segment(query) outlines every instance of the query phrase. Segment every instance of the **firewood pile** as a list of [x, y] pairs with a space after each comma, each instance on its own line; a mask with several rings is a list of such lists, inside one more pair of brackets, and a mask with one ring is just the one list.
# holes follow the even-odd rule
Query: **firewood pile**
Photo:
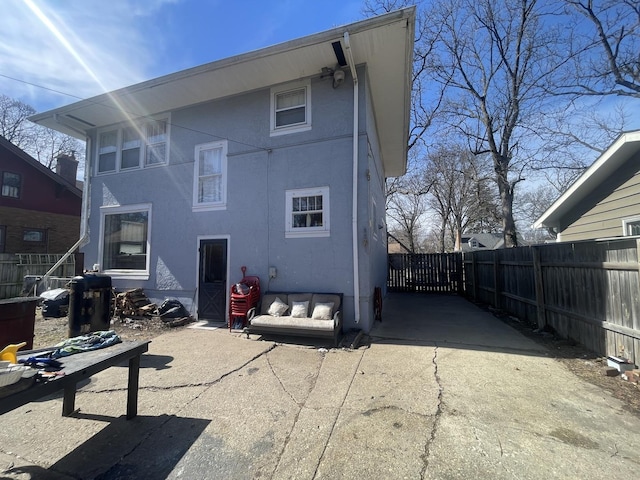
[[115, 316], [122, 318], [126, 317], [134, 319], [142, 319], [149, 318], [157, 314], [157, 305], [151, 302], [145, 294], [142, 288], [138, 288], [126, 291], [117, 294], [115, 301]]

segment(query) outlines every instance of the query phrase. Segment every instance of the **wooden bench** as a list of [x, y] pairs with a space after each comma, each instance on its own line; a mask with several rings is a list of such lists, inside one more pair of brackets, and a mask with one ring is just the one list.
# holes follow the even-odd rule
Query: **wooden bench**
[[[0, 402], [0, 415], [33, 401], [35, 401], [59, 391], [64, 390], [62, 416], [70, 416], [75, 410], [75, 399], [77, 388], [77, 383], [105, 369], [128, 361], [128, 390], [126, 412], [127, 419], [134, 418], [137, 414], [140, 358], [143, 353], [148, 351], [149, 341], [136, 341], [119, 343], [105, 348], [76, 354], [58, 359], [62, 364], [62, 371], [63, 375], [45, 383], [38, 383], [26, 389], [3, 398]], [[36, 355], [38, 351], [19, 352], [19, 358], [25, 358]]]

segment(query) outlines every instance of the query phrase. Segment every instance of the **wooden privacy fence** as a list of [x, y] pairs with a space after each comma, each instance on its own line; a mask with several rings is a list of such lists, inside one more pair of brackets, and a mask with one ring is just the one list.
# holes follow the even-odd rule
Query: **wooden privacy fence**
[[[22, 292], [24, 277], [28, 275], [40, 276], [45, 274], [62, 256], [62, 254], [0, 254], [0, 299], [10, 298], [20, 296]], [[74, 255], [70, 255], [62, 265], [53, 272], [52, 277], [65, 278], [70, 278], [74, 276], [76, 271], [76, 264]], [[81, 261], [78, 265], [82, 266]]]
[[623, 356], [638, 364], [640, 360], [640, 241], [634, 237], [607, 240], [549, 244], [517, 248], [464, 253], [465, 293], [476, 301], [488, 304], [517, 317], [537, 324], [540, 328], [551, 327], [563, 337], [573, 339], [599, 354]]
[[447, 253], [443, 254], [388, 254], [388, 277], [387, 286], [389, 291], [402, 292], [430, 292], [453, 293], [462, 293], [463, 284], [462, 277], [463, 270], [462, 265], [462, 255], [458, 253]]

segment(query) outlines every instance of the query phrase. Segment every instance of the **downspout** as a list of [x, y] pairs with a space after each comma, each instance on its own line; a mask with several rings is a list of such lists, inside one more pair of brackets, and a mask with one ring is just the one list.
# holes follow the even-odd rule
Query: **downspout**
[[343, 36], [349, 66], [353, 81], [353, 156], [352, 221], [352, 236], [354, 291], [354, 309], [355, 323], [358, 324], [360, 320], [360, 302], [359, 261], [358, 256], [359, 252], [358, 229], [358, 152], [359, 130], [359, 106], [358, 79], [350, 43], [349, 33], [345, 32]]
[[[84, 135], [86, 139], [85, 158], [85, 165], [81, 213], [80, 238], [41, 278], [41, 282], [45, 280], [77, 249], [88, 243], [89, 237], [89, 232], [88, 223], [90, 203], [89, 193], [90, 193], [89, 181], [90, 177], [90, 163], [91, 141], [90, 137], [86, 136], [86, 133], [79, 130], [74, 129], [68, 125], [64, 124], [66, 128], [71, 128], [75, 131]], [[62, 123], [56, 114], [55, 119], [57, 123]]]

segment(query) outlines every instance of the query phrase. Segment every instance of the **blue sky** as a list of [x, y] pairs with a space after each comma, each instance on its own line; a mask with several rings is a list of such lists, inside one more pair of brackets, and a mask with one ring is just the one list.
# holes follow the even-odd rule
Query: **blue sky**
[[315, 33], [363, 19], [361, 0], [113, 0], [2, 0], [0, 22], [0, 93], [20, 100], [32, 106], [39, 112], [141, 81]]

